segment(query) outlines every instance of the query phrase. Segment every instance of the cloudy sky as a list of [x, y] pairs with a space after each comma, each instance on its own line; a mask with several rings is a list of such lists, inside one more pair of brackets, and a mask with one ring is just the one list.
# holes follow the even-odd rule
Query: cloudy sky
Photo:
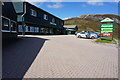
[[94, 0], [88, 0], [84, 2], [73, 2], [75, 0], [70, 1], [72, 2], [67, 2], [68, 1], [65, 2], [61, 0], [38, 0], [38, 1], [36, 0], [36, 2], [31, 2], [31, 0], [28, 0], [28, 2], [29, 2], [46, 11], [57, 16], [58, 17], [62, 19], [65, 19], [78, 16], [86, 14], [114, 14], [118, 15], [118, 3], [116, 2], [114, 2], [111, 0], [111, 3], [110, 0], [108, 1], [110, 2], [104, 2], [101, 0], [96, 0], [98, 1]]

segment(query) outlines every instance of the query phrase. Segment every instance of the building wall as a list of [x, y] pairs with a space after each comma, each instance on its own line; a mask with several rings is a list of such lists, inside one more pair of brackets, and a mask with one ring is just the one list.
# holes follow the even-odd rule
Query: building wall
[[[33, 24], [32, 23], [37, 25], [41, 25], [42, 27], [42, 25], [48, 27], [58, 28], [62, 28], [64, 26], [62, 25], [63, 21], [62, 20], [52, 15], [47, 12], [42, 10], [43, 9], [38, 8], [35, 6], [28, 3], [26, 3], [26, 7], [27, 11], [25, 17], [25, 22], [29, 23]], [[32, 16], [31, 17], [30, 12], [31, 9], [36, 11], [37, 12], [37, 16], [35, 17], [36, 16]], [[52, 22], [52, 18], [56, 19], [55, 20], [55, 23], [56, 25], [49, 24]], [[44, 15], [45, 13], [48, 17], [48, 20], [46, 20], [44, 19]]]
[[[45, 34], [48, 33], [55, 33], [57, 34], [61, 32], [58, 30], [62, 30], [63, 29], [64, 21], [57, 17], [37, 7], [27, 2], [19, 3], [14, 2], [13, 5], [14, 3], [14, 7], [17, 14], [18, 27], [18, 31], [21, 32], [25, 32], [23, 31], [28, 32], [37, 33], [42, 33], [44, 30]], [[36, 14], [36, 16], [30, 14], [33, 13], [31, 10], [35, 12]], [[44, 15], [47, 15], [47, 21], [45, 18], [44, 20]], [[25, 14], [22, 18], [22, 16], [25, 12]], [[32, 29], [30, 28], [34, 28], [34, 32]], [[54, 19], [55, 22], [53, 22], [53, 17]], [[16, 6], [19, 4], [21, 6]], [[22, 27], [24, 24], [24, 28]], [[22, 9], [19, 8], [24, 8]], [[38, 31], [39, 28], [39, 32]]]
[[12, 4], [12, 2], [4, 2], [2, 6], [2, 18], [1, 16], [2, 20], [2, 40], [5, 41], [13, 40], [13, 39], [17, 38], [17, 17], [16, 13]]
[[4, 2], [4, 5], [2, 5], [2, 16], [4, 16], [12, 20], [17, 21], [17, 16], [14, 8], [12, 4], [12, 2]]

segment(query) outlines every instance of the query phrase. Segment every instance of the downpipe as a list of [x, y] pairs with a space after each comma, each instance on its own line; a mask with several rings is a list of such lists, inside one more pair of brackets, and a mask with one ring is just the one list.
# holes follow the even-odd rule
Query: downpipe
[[22, 16], [22, 29], [23, 29], [22, 34], [24, 37], [25, 33], [25, 29], [24, 22], [24, 17], [26, 13], [26, 3], [23, 2], [24, 10], [24, 14]]

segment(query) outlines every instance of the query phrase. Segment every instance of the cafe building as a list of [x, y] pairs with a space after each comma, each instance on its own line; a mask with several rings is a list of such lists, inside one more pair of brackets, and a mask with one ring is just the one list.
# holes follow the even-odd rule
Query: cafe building
[[31, 4], [27, 2], [13, 2], [13, 5], [17, 15], [18, 29], [18, 33], [21, 34], [63, 34], [63, 31], [64, 27], [63, 29], [64, 22], [63, 20], [43, 10], [37, 7], [36, 6]]
[[2, 35], [2, 39], [3, 41], [8, 40], [6, 41], [11, 40], [18, 38], [17, 37], [17, 15], [13, 6], [12, 2], [5, 2], [3, 3], [2, 1], [1, 5], [2, 3], [2, 14], [1, 18], [2, 22], [2, 30], [1, 28]]

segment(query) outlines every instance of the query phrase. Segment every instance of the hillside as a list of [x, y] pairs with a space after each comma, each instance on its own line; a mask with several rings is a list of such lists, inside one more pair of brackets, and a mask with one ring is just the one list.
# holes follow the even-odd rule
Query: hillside
[[77, 17], [71, 18], [64, 20], [66, 26], [67, 25], [77, 25], [78, 27], [78, 31], [88, 30], [91, 31], [99, 32], [100, 30], [100, 21], [107, 17], [108, 17], [115, 20], [115, 31], [114, 32], [116, 40], [118, 37], [118, 26], [120, 23], [120, 16], [115, 15], [111, 14], [98, 14], [96, 15], [82, 15]]

